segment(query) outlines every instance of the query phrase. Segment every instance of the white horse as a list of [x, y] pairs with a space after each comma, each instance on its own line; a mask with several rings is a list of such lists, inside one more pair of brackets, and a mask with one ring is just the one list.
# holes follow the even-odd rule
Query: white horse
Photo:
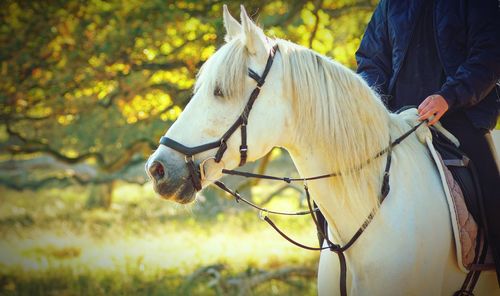
[[[466, 275], [457, 265], [447, 204], [437, 170], [424, 144], [413, 134], [394, 148], [390, 182], [391, 191], [381, 206], [379, 200], [386, 155], [373, 160], [374, 155], [413, 126], [400, 116], [389, 113], [376, 93], [357, 75], [346, 67], [308, 49], [283, 40], [267, 38], [261, 29], [252, 22], [242, 6], [240, 25], [224, 7], [224, 24], [227, 31], [226, 42], [203, 66], [198, 75], [193, 97], [179, 118], [169, 129], [165, 136], [187, 146], [196, 146], [219, 139], [239, 116], [256, 84], [248, 75], [248, 69], [262, 73], [272, 47], [277, 44], [279, 48], [268, 76], [248, 118], [248, 161], [254, 161], [262, 157], [274, 147], [284, 147], [290, 154], [301, 176], [310, 176], [334, 172], [350, 172], [338, 177], [308, 182], [311, 194], [328, 222], [333, 240], [342, 245], [349, 240], [374, 208], [380, 207], [374, 219], [361, 236], [346, 253], [348, 271], [347, 278], [347, 291], [349, 295], [451, 295], [459, 289]], [[183, 154], [162, 144], [149, 159], [146, 168], [152, 178], [155, 189], [162, 197], [181, 203], [188, 203], [194, 199], [197, 191], [190, 178]], [[216, 154], [214, 148], [194, 155], [195, 165], [205, 159], [202, 187], [221, 177], [221, 168], [234, 169], [240, 161], [240, 129], [227, 140], [228, 149], [218, 164], [210, 159]], [[335, 295], [339, 293], [339, 262], [336, 254], [326, 250], [321, 253], [318, 275], [318, 291], [320, 295]], [[482, 273], [475, 291], [477, 295], [500, 295], [493, 272]], [[357, 171], [352, 170], [369, 159], [373, 159], [368, 165]], [[428, 129], [424, 125], [419, 130]]]

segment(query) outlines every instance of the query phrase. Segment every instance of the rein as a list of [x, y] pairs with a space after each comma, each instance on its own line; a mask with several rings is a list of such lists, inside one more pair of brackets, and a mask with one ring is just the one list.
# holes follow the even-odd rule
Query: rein
[[[340, 176], [341, 172], [336, 172], [304, 178], [279, 177], [275, 176], [223, 169], [222, 173], [228, 175], [239, 176], [247, 178], [252, 178], [282, 181], [287, 183], [296, 182], [304, 182], [304, 190], [306, 194], [308, 207], [309, 211], [289, 212], [282, 212], [270, 210], [259, 206], [244, 198], [236, 191], [229, 189], [225, 184], [220, 181], [215, 181], [214, 185], [233, 196], [238, 203], [241, 201], [259, 211], [259, 218], [265, 221], [279, 234], [288, 241], [293, 244], [304, 249], [315, 251], [320, 251], [328, 249], [338, 255], [340, 264], [340, 295], [347, 296], [347, 289], [346, 285], [347, 279], [347, 266], [344, 252], [348, 250], [357, 240], [372, 221], [378, 209], [373, 209], [361, 226], [346, 244], [342, 246], [333, 242], [328, 238], [326, 225], [323, 227], [319, 225], [316, 215], [314, 213], [319, 212], [318, 208], [312, 206], [310, 193], [307, 185], [307, 181], [316, 180]], [[270, 219], [269, 214], [293, 216], [311, 214], [312, 219], [316, 226], [321, 237], [326, 241], [328, 246], [324, 247], [310, 247], [298, 242], [287, 235]], [[392, 160], [392, 149], [414, 132], [426, 121], [423, 121], [416, 125], [392, 142], [384, 149], [377, 153], [373, 158], [368, 160], [355, 170], [361, 169], [373, 160], [378, 158], [387, 153], [387, 156], [380, 196], [380, 204], [384, 201], [390, 190], [389, 180], [390, 174], [390, 168]]]

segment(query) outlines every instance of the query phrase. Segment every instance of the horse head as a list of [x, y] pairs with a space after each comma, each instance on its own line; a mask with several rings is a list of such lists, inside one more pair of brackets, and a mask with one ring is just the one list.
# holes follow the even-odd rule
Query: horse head
[[243, 6], [241, 8], [241, 24], [232, 17], [224, 4], [223, 15], [224, 25], [226, 29], [225, 44], [205, 62], [198, 73], [193, 96], [179, 117], [162, 138], [160, 147], [150, 156], [146, 164], [146, 170], [153, 183], [155, 191], [163, 197], [181, 203], [189, 203], [195, 199], [196, 192], [207, 186], [213, 181], [221, 177], [221, 168], [231, 169], [245, 162], [259, 159], [270, 151], [272, 147], [284, 145], [285, 126], [291, 113], [283, 95], [282, 76], [279, 57], [275, 54], [272, 41], [264, 35], [263, 31], [249, 18]]

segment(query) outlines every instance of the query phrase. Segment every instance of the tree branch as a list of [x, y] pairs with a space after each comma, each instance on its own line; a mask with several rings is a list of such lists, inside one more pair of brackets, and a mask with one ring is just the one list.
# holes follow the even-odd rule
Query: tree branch
[[112, 161], [108, 164], [103, 166], [103, 169], [108, 172], [111, 172], [119, 170], [126, 166], [132, 158], [138, 152], [142, 150], [146, 152], [146, 154], [153, 149], [156, 148], [157, 144], [147, 139], [138, 139], [124, 148], [125, 152], [119, 155]]
[[132, 64], [131, 66], [131, 70], [135, 71], [148, 70], [170, 70], [179, 68], [184, 67], [188, 67], [188, 64], [181, 60], [178, 60], [174, 61], [161, 63], [159, 62], [153, 62], [137, 64]]
[[125, 153], [119, 155], [111, 161], [107, 162], [102, 154], [95, 152], [87, 152], [74, 157], [69, 157], [54, 149], [47, 143], [43, 143], [40, 141], [27, 139], [18, 133], [12, 130], [7, 123], [7, 132], [11, 138], [5, 143], [0, 143], [0, 152], [3, 150], [8, 152], [13, 155], [41, 153], [44, 153], [52, 156], [58, 160], [70, 164], [74, 164], [82, 162], [89, 159], [95, 159], [100, 168], [108, 172], [116, 171], [120, 169], [138, 152], [142, 150], [149, 151], [157, 146], [155, 142], [145, 138], [140, 138], [128, 144], [124, 149]]
[[309, 1], [305, 0], [294, 0], [290, 5], [291, 8], [285, 14], [280, 17], [276, 18], [276, 17], [271, 18], [269, 22], [265, 22], [263, 25], [267, 27], [272, 26], [280, 26], [285, 27], [289, 25], [293, 20], [300, 12], [307, 3]]
[[313, 15], [315, 16], [315, 23], [309, 39], [309, 48], [313, 49], [312, 48], [312, 45], [313, 41], [316, 36], [319, 25], [320, 18], [319, 17], [318, 12], [321, 8], [323, 1], [321, 0], [317, 0], [319, 1], [315, 1], [315, 7], [313, 11]]
[[349, 13], [353, 11], [354, 10], [360, 11], [373, 12], [373, 11], [375, 7], [370, 1], [360, 1], [355, 3], [343, 6], [342, 7], [333, 9], [323, 8], [323, 11], [328, 14], [333, 18], [337, 18], [341, 16]]
[[7, 132], [10, 136], [9, 140], [5, 143], [0, 143], [0, 151], [5, 150], [14, 155], [22, 154], [45, 153], [52, 156], [61, 161], [72, 164], [76, 163], [92, 158], [94, 158], [99, 164], [104, 165], [105, 163], [104, 159], [102, 155], [98, 153], [90, 152], [82, 154], [76, 157], [69, 157], [53, 149], [46, 143], [42, 143], [41, 141], [26, 139], [21, 134], [16, 132], [12, 130], [9, 124], [7, 124]]
[[221, 264], [215, 264], [199, 268], [190, 275], [187, 278], [183, 283], [180, 290], [184, 294], [189, 295], [194, 286], [202, 280], [208, 281], [208, 286], [215, 289], [217, 295], [253, 295], [252, 289], [271, 280], [279, 280], [289, 284], [293, 284], [290, 278], [299, 278], [310, 279], [316, 277], [316, 271], [308, 267], [286, 267], [275, 270], [268, 271], [251, 269], [234, 276], [223, 277], [222, 272], [227, 268]]
[[262, 284], [271, 280], [280, 280], [286, 283], [289, 283], [291, 277], [300, 277], [309, 279], [316, 277], [316, 273], [313, 269], [305, 267], [285, 267], [272, 271], [267, 271], [261, 272], [256, 275], [250, 276], [245, 275], [227, 280], [228, 285], [236, 287], [238, 290], [238, 295], [243, 296], [248, 295], [252, 295], [252, 289]]
[[0, 163], [0, 184], [19, 191], [27, 189], [34, 190], [49, 187], [54, 187], [63, 188], [72, 185], [105, 184], [110, 183], [116, 180], [121, 180], [130, 183], [144, 185], [148, 180], [144, 170], [144, 159], [138, 159], [129, 161], [121, 170], [111, 174], [110, 173], [102, 172], [97, 168], [89, 164], [70, 165], [61, 162], [50, 156], [44, 156], [26, 160], [11, 160]]

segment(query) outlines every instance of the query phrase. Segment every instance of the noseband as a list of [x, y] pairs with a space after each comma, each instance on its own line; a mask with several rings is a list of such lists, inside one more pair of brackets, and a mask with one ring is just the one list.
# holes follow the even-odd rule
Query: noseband
[[161, 137], [160, 144], [164, 145], [185, 155], [185, 161], [187, 165], [194, 188], [199, 192], [202, 188], [202, 183], [203, 169], [204, 160], [197, 169], [194, 161], [194, 155], [213, 149], [219, 148], [213, 158], [216, 163], [220, 162], [227, 148], [227, 141], [239, 127], [241, 131], [241, 144], [239, 148], [240, 156], [240, 161], [239, 166], [245, 165], [247, 158], [247, 153], [248, 149], [247, 142], [247, 133], [246, 128], [248, 121], [248, 117], [254, 103], [258, 96], [272, 65], [278, 47], [276, 44], [271, 50], [268, 57], [264, 71], [260, 77], [253, 69], [248, 68], [248, 75], [258, 83], [252, 92], [244, 109], [238, 118], [222, 136], [219, 140], [193, 147], [188, 147], [166, 136]]

